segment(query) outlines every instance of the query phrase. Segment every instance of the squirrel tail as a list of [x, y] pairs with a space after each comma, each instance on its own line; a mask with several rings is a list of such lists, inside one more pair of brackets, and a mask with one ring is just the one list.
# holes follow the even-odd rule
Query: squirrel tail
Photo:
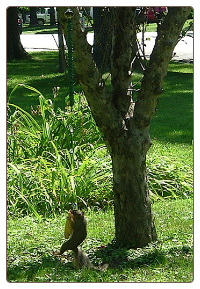
[[74, 259], [73, 262], [76, 268], [79, 269], [85, 268], [89, 269], [93, 269], [94, 267], [91, 263], [88, 256], [81, 250], [83, 249], [76, 247], [78, 248], [76, 248], [72, 250], [74, 255]]
[[76, 268], [79, 269], [85, 268], [89, 269], [93, 269], [102, 271], [106, 271], [108, 267], [108, 264], [103, 264], [97, 267], [93, 266], [89, 259], [89, 257], [81, 250], [83, 249], [76, 247], [78, 248], [73, 249], [74, 258], [73, 262]]

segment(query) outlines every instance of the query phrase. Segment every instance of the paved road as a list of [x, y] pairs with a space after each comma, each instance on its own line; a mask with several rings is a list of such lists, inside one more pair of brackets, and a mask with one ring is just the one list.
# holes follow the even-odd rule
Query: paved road
[[24, 48], [28, 51], [47, 50], [57, 50], [58, 48], [58, 34], [21, 34], [21, 41]]
[[[21, 41], [24, 47], [27, 51], [48, 50], [57, 50], [58, 48], [58, 35], [56, 34], [22, 34], [21, 37]], [[192, 31], [187, 33], [187, 36], [186, 36], [179, 41], [174, 50], [174, 55], [173, 60], [181, 61], [185, 61], [192, 62], [193, 60], [193, 33]], [[145, 54], [147, 58], [149, 57], [151, 53], [155, 43], [155, 41], [157, 34], [156, 32], [146, 32], [144, 37], [145, 45]], [[88, 33], [87, 35], [87, 39], [90, 44], [93, 45], [94, 34], [92, 33]], [[138, 32], [138, 37], [140, 44], [141, 42], [142, 34]]]
[[[174, 55], [172, 59], [174, 60], [181, 61], [185, 61], [192, 62], [193, 60], [193, 31], [191, 31], [187, 33], [187, 35], [180, 40], [175, 47], [173, 54]], [[153, 49], [155, 42], [155, 40], [157, 36], [157, 32], [146, 32], [144, 36], [145, 50], [145, 54], [147, 58], [149, 57]], [[141, 32], [137, 34], [139, 41], [140, 44], [142, 41], [142, 34]]]

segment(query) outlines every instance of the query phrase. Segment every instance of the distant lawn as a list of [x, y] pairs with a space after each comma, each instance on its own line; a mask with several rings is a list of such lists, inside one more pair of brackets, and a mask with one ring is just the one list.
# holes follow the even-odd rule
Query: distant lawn
[[23, 34], [50, 34], [54, 33], [52, 34], [58, 33], [58, 27], [57, 25], [53, 25], [47, 24], [41, 25], [30, 27], [30, 25], [28, 24], [23, 24], [22, 31]]
[[182, 159], [183, 163], [187, 164], [192, 167], [193, 165], [193, 65], [185, 63], [177, 63], [173, 62], [169, 65], [169, 69], [164, 86], [164, 91], [160, 98], [158, 106], [158, 110], [152, 120], [150, 132], [153, 142], [153, 146], [150, 150], [149, 155], [153, 150], [155, 154], [158, 149], [161, 155], [167, 155], [170, 157], [177, 157]]
[[[59, 73], [59, 69], [58, 52], [50, 52], [36, 52], [28, 53], [33, 57], [22, 61], [13, 61], [8, 63], [7, 79], [8, 95], [9, 96], [12, 90], [16, 85], [21, 83], [29, 85], [36, 88], [38, 90], [47, 98], [51, 98], [57, 106], [64, 108], [65, 104], [65, 98], [68, 94], [68, 87], [67, 74], [63, 73]], [[31, 105], [34, 107], [39, 104], [38, 97], [35, 93], [30, 91], [23, 88], [18, 88], [12, 96], [10, 102], [14, 103], [29, 112]], [[52, 88], [56, 86], [60, 88], [58, 97], [54, 100]]]
[[[48, 24], [40, 25], [32, 27], [29, 26], [29, 24], [23, 24], [22, 33], [25, 34], [52, 34], [58, 33], [58, 27], [54, 25], [52, 26]], [[148, 25], [147, 23], [146, 30], [148, 32], [156, 32], [157, 30], [157, 23], [149, 23]], [[184, 25], [184, 29], [186, 29], [193, 30], [193, 26], [191, 24], [193, 21], [193, 19], [189, 19], [188, 21], [187, 19]], [[92, 30], [93, 32], [93, 28], [87, 28], [86, 26], [86, 30], [90, 31]]]
[[[57, 34], [58, 32], [58, 25], [52, 25], [48, 24], [33, 26], [35, 27], [30, 27], [29, 24], [23, 24], [22, 31], [23, 34]], [[85, 26], [85, 30], [89, 32], [89, 31], [93, 31], [92, 27], [90, 25], [89, 27]]]
[[[40, 25], [32, 27], [29, 26], [29, 24], [23, 24], [22, 33], [25, 34], [57, 34], [58, 32], [58, 27], [54, 25], [54, 26], [48, 24]], [[149, 32], [153, 32], [157, 31], [157, 24], [155, 23], [151, 23], [147, 25], [147, 27], [146, 31]], [[88, 29], [91, 30], [92, 28]]]
[[[146, 32], [156, 32], [157, 30], [157, 23], [150, 23], [148, 24], [147, 24], [146, 28]], [[183, 29], [189, 30], [188, 29], [191, 31], [193, 31], [193, 25], [190, 23], [193, 23], [193, 19], [190, 19], [186, 20], [186, 21], [183, 27]]]

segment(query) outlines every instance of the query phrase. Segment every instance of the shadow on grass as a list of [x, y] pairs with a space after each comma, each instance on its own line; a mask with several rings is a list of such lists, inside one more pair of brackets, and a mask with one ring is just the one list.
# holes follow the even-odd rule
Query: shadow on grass
[[98, 249], [95, 253], [95, 256], [102, 259], [104, 263], [109, 264], [109, 268], [129, 268], [133, 269], [149, 265], [155, 267], [159, 264], [165, 264], [165, 255], [163, 252], [156, 249], [154, 251], [148, 252], [143, 252], [138, 256], [130, 256], [130, 252], [128, 249], [124, 248], [116, 248], [116, 246], [111, 244], [110, 243], [107, 247]]
[[116, 248], [116, 246], [110, 243], [107, 247], [98, 249], [94, 254], [94, 255], [102, 260], [104, 264], [108, 264], [109, 266], [108, 268], [124, 270], [122, 269], [138, 269], [144, 267], [151, 267], [151, 269], [157, 268], [158, 266], [164, 268], [172, 265], [177, 267], [176, 259], [183, 260], [180, 262], [192, 263], [193, 253], [193, 248], [189, 246], [185, 245], [181, 246], [175, 246], [167, 248], [164, 250], [160, 248], [145, 248], [137, 250], [130, 250], [123, 248]]
[[[74, 272], [78, 270], [74, 268], [72, 261], [63, 262], [63, 258], [67, 256], [61, 258], [50, 256], [43, 256], [40, 260], [19, 264], [7, 268], [7, 282], [36, 282], [42, 280], [42, 282], [46, 282], [64, 280], [67, 282], [72, 280]], [[95, 255], [99, 257], [103, 260], [103, 263], [109, 264], [108, 270], [111, 269], [118, 270], [129, 269], [134, 269], [149, 265], [156, 268], [158, 264], [164, 264], [165, 260], [164, 255], [160, 252], [147, 253], [135, 258], [129, 260], [128, 255], [128, 250], [123, 249], [119, 249], [108, 247], [108, 248], [99, 250], [95, 252]]]
[[[46, 282], [50, 281], [52, 281], [47, 279], [54, 279], [54, 275], [59, 275], [61, 278], [62, 276], [67, 278], [67, 272], [73, 271], [75, 270], [73, 265], [72, 262], [67, 262], [65, 263], [58, 258], [57, 257], [49, 256], [43, 256], [42, 258], [36, 261], [29, 262], [15, 265], [7, 268], [7, 281], [10, 282], [34, 282], [39, 281], [40, 276], [44, 276], [44, 274], [47, 278]], [[47, 276], [51, 274], [51, 278]]]
[[[99, 249], [90, 255], [90, 258], [94, 257], [101, 260], [105, 264], [109, 264], [107, 271], [111, 268], [111, 272], [116, 271], [116, 272], [128, 269], [136, 270], [144, 267], [154, 269], [158, 267], [166, 267], [177, 266], [176, 262], [178, 258], [183, 260], [183, 262], [192, 262], [193, 249], [188, 246], [181, 246], [183, 247], [176, 246], [163, 250], [154, 248], [153, 250], [147, 248], [140, 251], [135, 250], [131, 251], [123, 248], [115, 248], [117, 246], [109, 243], [107, 247]], [[13, 265], [7, 269], [7, 278], [8, 282], [73, 282], [74, 275], [77, 270], [71, 261], [71, 257], [64, 255], [59, 257], [50, 256], [44, 256], [36, 261]], [[87, 277], [84, 282], [88, 282]]]
[[151, 123], [150, 132], [151, 137], [165, 142], [176, 143], [182, 143], [191, 144], [193, 137], [193, 77], [191, 73], [169, 72], [164, 86], [164, 92], [159, 99], [158, 110], [154, 116]]

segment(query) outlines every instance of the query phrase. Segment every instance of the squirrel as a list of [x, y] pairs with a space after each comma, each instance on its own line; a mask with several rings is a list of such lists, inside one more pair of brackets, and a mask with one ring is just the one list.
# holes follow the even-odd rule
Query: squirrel
[[54, 252], [54, 256], [58, 255], [62, 255], [65, 251], [69, 250], [73, 250], [74, 258], [73, 262], [76, 268], [80, 269], [84, 267], [87, 268], [94, 268], [90, 261], [88, 257], [78, 246], [83, 242], [87, 235], [87, 222], [83, 212], [79, 210], [70, 210], [67, 217], [65, 228], [65, 238], [69, 238], [61, 247], [59, 252]]
[[85, 268], [89, 269], [102, 270], [106, 270], [108, 266], [108, 264], [101, 265], [98, 267], [93, 266], [90, 261], [87, 255], [83, 252], [81, 248], [77, 247], [83, 242], [87, 235], [87, 222], [83, 212], [79, 210], [70, 210], [68, 213], [65, 226], [65, 238], [69, 238], [61, 247], [59, 252], [56, 252], [53, 254], [54, 256], [61, 255], [66, 251], [68, 250], [72, 250], [73, 252], [74, 257], [73, 262], [76, 268], [79, 269]]
[[68, 238], [70, 234], [71, 235], [70, 239], [64, 243], [61, 247], [60, 252], [60, 254], [62, 254], [67, 250], [71, 250], [75, 249], [83, 242], [87, 235], [87, 222], [83, 212], [79, 210], [70, 210], [67, 217], [65, 228], [65, 237]]

